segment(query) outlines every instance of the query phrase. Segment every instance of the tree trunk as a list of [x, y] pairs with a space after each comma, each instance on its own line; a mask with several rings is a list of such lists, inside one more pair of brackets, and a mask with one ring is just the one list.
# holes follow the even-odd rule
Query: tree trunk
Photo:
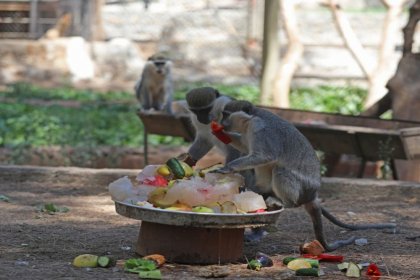
[[411, 7], [409, 11], [409, 19], [407, 25], [403, 28], [404, 38], [403, 55], [405, 55], [408, 53], [412, 53], [412, 47], [414, 39], [414, 35], [417, 23], [420, 21], [420, 0], [417, 0]]
[[349, 22], [346, 18], [344, 14], [342, 13], [341, 9], [335, 0], [329, 0], [328, 4], [333, 14], [334, 21], [340, 34], [344, 40], [347, 47], [350, 51], [353, 56], [363, 72], [370, 82], [372, 68], [368, 65], [368, 61], [367, 55], [362, 45], [355, 34]]
[[289, 95], [292, 79], [295, 72], [298, 67], [298, 63], [302, 56], [303, 52], [303, 45], [299, 37], [299, 31], [295, 11], [296, 0], [282, 0], [280, 3], [280, 7], [284, 28], [288, 38], [288, 45], [286, 54], [281, 59], [276, 78], [274, 88], [275, 88], [273, 97], [274, 99], [274, 105], [278, 107], [283, 107], [287, 108], [290, 107]]
[[254, 0], [248, 0], [247, 5], [247, 41], [248, 45], [249, 43], [253, 44], [255, 42], [261, 42], [263, 36], [262, 32], [263, 30], [263, 26], [262, 17], [264, 9], [264, 4], [262, 1]]
[[381, 43], [378, 55], [378, 61], [376, 69], [372, 73], [369, 85], [369, 89], [367, 97], [365, 101], [364, 107], [367, 108], [371, 106], [385, 95], [387, 91], [385, 87], [388, 80], [392, 75], [392, 71], [393, 71], [390, 58], [394, 52], [396, 37], [399, 27], [399, 20], [405, 0], [396, 1], [394, 0], [382, 0], [388, 9], [383, 26]]
[[[416, 26], [420, 19], [420, 0], [417, 0], [410, 9], [410, 14], [408, 22], [404, 29], [404, 47], [403, 56], [398, 65], [395, 75], [389, 81], [387, 85], [391, 101], [391, 107], [394, 119], [398, 119], [414, 121], [420, 121], [420, 53], [413, 53], [412, 50], [413, 39]], [[395, 160], [396, 171], [400, 180], [413, 181], [420, 182], [420, 160]]]
[[93, 33], [91, 37], [93, 41], [97, 41], [104, 40], [105, 38], [105, 34], [103, 26], [102, 13], [102, 9], [104, 4], [104, 0], [95, 0], [94, 5], [93, 19], [92, 28]]
[[264, 15], [263, 50], [263, 56], [262, 60], [263, 66], [261, 82], [261, 104], [268, 105], [273, 94], [273, 87], [275, 72], [277, 68], [279, 55], [278, 54], [279, 50], [278, 29], [278, 22], [279, 0], [266, 0], [265, 3]]

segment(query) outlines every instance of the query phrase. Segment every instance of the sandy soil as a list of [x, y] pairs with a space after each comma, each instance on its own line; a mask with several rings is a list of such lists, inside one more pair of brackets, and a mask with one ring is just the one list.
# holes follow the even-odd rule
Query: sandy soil
[[[117, 267], [84, 269], [72, 267], [71, 262], [75, 256], [85, 253], [109, 255], [116, 259], [121, 260], [137, 256], [134, 251], [140, 222], [117, 215], [113, 203], [108, 195], [106, 187], [108, 183], [124, 174], [132, 176], [137, 172], [132, 170], [120, 170], [111, 172], [72, 168], [50, 169], [14, 168], [0, 166], [0, 195], [5, 195], [10, 198], [10, 202], [0, 201], [1, 216], [0, 223], [0, 279], [138, 279], [137, 274], [127, 274]], [[366, 183], [362, 187], [349, 184], [339, 190], [327, 185], [321, 195], [325, 206], [343, 220], [354, 222], [395, 222], [399, 225], [397, 234], [387, 233], [381, 230], [373, 230], [348, 232], [325, 221], [326, 233], [329, 239], [346, 238], [354, 235], [361, 238], [367, 238], [368, 244], [364, 246], [351, 245], [334, 252], [344, 256], [346, 261], [377, 263], [385, 279], [420, 279], [420, 221], [419, 184], [412, 187], [380, 187], [370, 188], [371, 182], [362, 181]], [[313, 235], [310, 220], [302, 209], [288, 209], [281, 214], [277, 223], [269, 228], [269, 234], [258, 244], [244, 244], [244, 255], [251, 259], [259, 250], [274, 258], [275, 264], [272, 268], [265, 268], [258, 272], [246, 269], [246, 264], [240, 263], [225, 265], [199, 266], [167, 264], [161, 269], [165, 279], [201, 279], [222, 276], [226, 279], [298, 279], [280, 262], [285, 256], [297, 256], [299, 244], [313, 240]], [[69, 212], [52, 215], [37, 211], [37, 206], [49, 202], [70, 208]], [[325, 274], [321, 279], [348, 279], [331, 263], [323, 263], [322, 268]], [[333, 185], [335, 181], [330, 181], [329, 185]]]

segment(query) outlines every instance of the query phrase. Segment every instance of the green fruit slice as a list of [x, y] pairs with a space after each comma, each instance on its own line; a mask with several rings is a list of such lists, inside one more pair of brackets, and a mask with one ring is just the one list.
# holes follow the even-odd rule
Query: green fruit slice
[[100, 256], [97, 261], [99, 266], [104, 268], [110, 266], [111, 262], [111, 259], [109, 257], [105, 256]]
[[90, 254], [83, 254], [74, 258], [73, 263], [74, 266], [77, 267], [97, 267], [98, 263], [98, 256]]
[[165, 163], [172, 172], [176, 178], [181, 179], [185, 176], [185, 171], [180, 162], [175, 158], [171, 158]]
[[195, 206], [197, 207], [193, 207], [191, 211], [193, 212], [202, 213], [214, 213], [214, 210], [210, 208], [202, 206]]

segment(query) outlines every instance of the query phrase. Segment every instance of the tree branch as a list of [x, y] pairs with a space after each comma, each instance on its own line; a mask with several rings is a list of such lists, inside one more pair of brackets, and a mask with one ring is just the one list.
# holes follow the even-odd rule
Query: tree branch
[[328, 0], [327, 4], [331, 10], [333, 14], [334, 21], [338, 30], [340, 34], [344, 40], [346, 45], [357, 62], [363, 72], [369, 81], [371, 78], [371, 69], [367, 62], [369, 61], [362, 45], [355, 34], [349, 22], [346, 18], [344, 14], [342, 13], [341, 9], [335, 0]]
[[288, 44], [286, 54], [281, 58], [279, 67], [277, 71], [277, 75], [275, 84], [274, 103], [276, 107], [289, 107], [289, 96], [291, 81], [295, 72], [298, 67], [298, 62], [302, 56], [304, 48], [299, 36], [299, 31], [295, 11], [296, 1], [290, 0], [282, 0], [280, 3], [280, 7], [283, 25], [288, 39]]

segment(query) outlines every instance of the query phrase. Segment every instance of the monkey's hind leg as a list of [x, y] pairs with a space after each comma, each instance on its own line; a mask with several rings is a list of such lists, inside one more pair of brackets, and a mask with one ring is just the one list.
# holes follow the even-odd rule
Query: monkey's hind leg
[[262, 238], [268, 234], [268, 232], [263, 228], [265, 227], [258, 227], [254, 228], [249, 229], [251, 230], [246, 230], [244, 234], [244, 238], [245, 242], [257, 242], [261, 241]]
[[309, 214], [311, 218], [313, 225], [314, 230], [316, 239], [321, 243], [327, 252], [333, 251], [343, 246], [350, 245], [355, 241], [356, 237], [352, 237], [346, 240], [338, 240], [332, 243], [327, 243], [323, 229], [322, 216], [322, 208], [318, 201], [314, 199], [314, 201], [304, 204], [305, 209]]

